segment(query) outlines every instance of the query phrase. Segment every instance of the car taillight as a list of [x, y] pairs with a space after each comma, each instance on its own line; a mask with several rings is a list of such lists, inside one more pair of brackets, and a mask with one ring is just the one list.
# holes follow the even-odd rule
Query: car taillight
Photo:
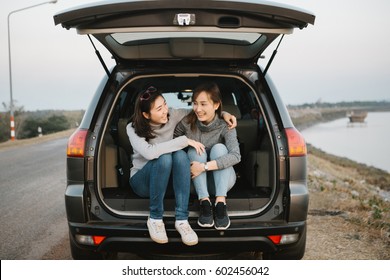
[[268, 236], [268, 237], [275, 245], [279, 245], [290, 244], [294, 243], [298, 241], [299, 235], [298, 233], [294, 233], [295, 234], [272, 235]]
[[98, 236], [84, 235], [76, 234], [75, 237], [76, 241], [80, 244], [87, 245], [94, 245], [96, 246], [101, 244], [106, 238], [106, 236]]
[[305, 140], [300, 132], [294, 128], [286, 128], [285, 131], [287, 137], [289, 154], [290, 157], [294, 157], [305, 156], [307, 153], [306, 145]]
[[85, 144], [88, 131], [83, 129], [78, 129], [71, 135], [68, 141], [67, 150], [67, 156], [70, 157], [84, 157]]
[[95, 245], [99, 245], [103, 242], [106, 237], [104, 236], [92, 236], [94, 244]]
[[271, 235], [267, 237], [275, 244], [280, 244], [280, 240], [281, 242], [282, 235]]

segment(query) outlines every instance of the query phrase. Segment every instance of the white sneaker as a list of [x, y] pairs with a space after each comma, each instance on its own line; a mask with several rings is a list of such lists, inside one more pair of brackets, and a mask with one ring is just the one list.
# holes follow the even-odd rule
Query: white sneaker
[[177, 221], [175, 222], [175, 226], [176, 230], [180, 233], [182, 240], [183, 243], [189, 246], [192, 246], [197, 244], [198, 242], [198, 237], [196, 233], [193, 230], [187, 220], [183, 220], [181, 221]]
[[147, 225], [151, 239], [157, 243], [163, 244], [168, 242], [168, 238], [166, 234], [165, 227], [165, 226], [162, 220], [154, 220], [149, 217], [147, 221]]

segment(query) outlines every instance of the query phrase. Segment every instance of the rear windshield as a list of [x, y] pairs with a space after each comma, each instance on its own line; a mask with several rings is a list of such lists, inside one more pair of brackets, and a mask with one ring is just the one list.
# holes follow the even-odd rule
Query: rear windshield
[[238, 32], [140, 32], [138, 33], [115, 33], [111, 34], [112, 38], [117, 42], [122, 45], [134, 45], [139, 44], [167, 42], [173, 38], [201, 38], [206, 43], [219, 43], [237, 45], [251, 45], [261, 38], [266, 36], [258, 33], [254, 33], [246, 32], [248, 33]]

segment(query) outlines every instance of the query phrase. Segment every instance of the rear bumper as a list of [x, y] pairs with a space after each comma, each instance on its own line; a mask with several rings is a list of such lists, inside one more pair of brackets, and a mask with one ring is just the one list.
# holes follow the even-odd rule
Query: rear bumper
[[[71, 238], [75, 239], [75, 234], [105, 236], [104, 240], [100, 245], [94, 246], [89, 246], [77, 244], [82, 250], [89, 250], [97, 252], [122, 252], [160, 254], [180, 255], [186, 253], [198, 254], [215, 253], [250, 252], [251, 251], [274, 252], [282, 250], [294, 250], [295, 246], [299, 241], [306, 227], [306, 222], [275, 224], [276, 225], [269, 224], [267, 225], [260, 223], [249, 228], [233, 222], [230, 228], [224, 231], [218, 231], [214, 229], [207, 229], [199, 228], [196, 223], [192, 224], [193, 229], [197, 232], [199, 240], [198, 244], [194, 246], [187, 246], [182, 243], [180, 236], [174, 228], [174, 223], [166, 223], [166, 229], [169, 240], [168, 244], [157, 244], [150, 239], [146, 225], [146, 221], [139, 221], [134, 224], [125, 224], [119, 225], [115, 224], [107, 225], [102, 225], [98, 223], [89, 224], [69, 223], [70, 234]], [[275, 245], [267, 236], [271, 235], [286, 234], [298, 233], [299, 237], [298, 242], [286, 245]]]

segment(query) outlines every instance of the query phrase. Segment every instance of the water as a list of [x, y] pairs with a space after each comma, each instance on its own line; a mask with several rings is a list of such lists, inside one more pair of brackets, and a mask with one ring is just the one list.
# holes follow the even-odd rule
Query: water
[[352, 125], [348, 125], [350, 119], [344, 118], [329, 122], [316, 125], [302, 131], [302, 133], [308, 143], [328, 153], [339, 156], [346, 157], [352, 160], [379, 168], [390, 173], [390, 112], [369, 112], [365, 124], [360, 124], [356, 123]]

